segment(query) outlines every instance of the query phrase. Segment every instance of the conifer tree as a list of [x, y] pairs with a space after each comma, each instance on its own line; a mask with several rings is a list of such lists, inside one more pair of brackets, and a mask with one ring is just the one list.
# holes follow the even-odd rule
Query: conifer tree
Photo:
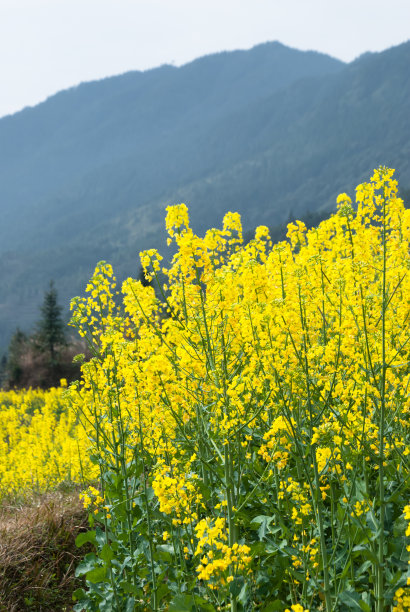
[[57, 365], [59, 347], [60, 348], [67, 345], [65, 326], [62, 316], [62, 307], [58, 304], [57, 293], [53, 281], [51, 281], [49, 290], [45, 294], [43, 303], [41, 307], [41, 318], [37, 324], [37, 330], [36, 339], [38, 348], [48, 354], [50, 365], [53, 367]]

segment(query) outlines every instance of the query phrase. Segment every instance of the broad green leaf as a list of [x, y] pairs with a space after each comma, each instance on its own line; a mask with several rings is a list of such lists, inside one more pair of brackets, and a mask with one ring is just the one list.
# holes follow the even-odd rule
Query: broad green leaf
[[248, 583], [244, 583], [240, 592], [238, 596], [238, 600], [242, 605], [245, 608], [249, 600], [250, 593], [249, 592], [249, 587]]
[[157, 591], [157, 598], [158, 602], [162, 602], [161, 601], [165, 596], [169, 594], [170, 590], [169, 588], [169, 584], [167, 582], [163, 582], [158, 586]]
[[120, 587], [123, 592], [129, 594], [136, 594], [138, 590], [131, 582], [127, 581], [121, 581], [120, 583]]
[[106, 542], [106, 535], [104, 531], [99, 527], [97, 527], [96, 530], [96, 540], [99, 546], [102, 547]]
[[175, 554], [174, 546], [166, 544], [161, 544], [156, 547], [156, 549], [165, 560], [169, 560], [170, 561]]
[[353, 552], [361, 552], [361, 556], [372, 561], [372, 563], [376, 564], [378, 563], [378, 559], [375, 553], [368, 548], [367, 546], [363, 545], [358, 545], [353, 548]]
[[200, 597], [195, 597], [195, 604], [198, 610], [198, 612], [216, 612], [214, 607], [211, 603]]
[[107, 542], [103, 547], [99, 555], [102, 560], [107, 564], [111, 563], [110, 562], [114, 557], [114, 553], [111, 547]]
[[86, 598], [86, 594], [84, 590], [85, 589], [79, 588], [72, 593], [72, 597], [73, 601], [81, 601], [85, 599]]
[[94, 531], [96, 530], [79, 533], [75, 540], [76, 547], [80, 547], [89, 542], [95, 545], [96, 543], [96, 531]]
[[196, 610], [199, 612], [215, 612], [215, 608], [211, 603], [200, 597], [195, 597], [195, 600], [192, 595], [179, 593], [180, 594], [175, 595], [172, 600], [168, 609], [168, 612], [192, 612]]
[[350, 590], [344, 590], [339, 596], [339, 600], [348, 607], [349, 610], [362, 610], [360, 603], [360, 598], [359, 594], [354, 591]]
[[239, 576], [238, 576], [234, 578], [234, 579], [229, 585], [229, 590], [232, 596], [237, 597], [241, 591], [242, 587], [244, 586], [244, 582], [243, 577]]
[[89, 582], [93, 583], [97, 583], [102, 582], [105, 580], [107, 573], [107, 569], [105, 566], [101, 566], [93, 569], [86, 574], [86, 578]]
[[380, 524], [375, 515], [373, 510], [371, 510], [366, 513], [366, 523], [370, 530], [372, 531], [373, 535], [372, 540], [379, 537], [380, 536], [381, 528]]
[[175, 595], [169, 605], [168, 612], [191, 612], [194, 603], [193, 599], [191, 595], [184, 594], [178, 593], [180, 594]]
[[84, 558], [77, 567], [75, 571], [75, 576], [77, 577], [82, 576], [93, 569], [94, 569], [97, 563], [97, 556], [93, 553], [88, 553]]

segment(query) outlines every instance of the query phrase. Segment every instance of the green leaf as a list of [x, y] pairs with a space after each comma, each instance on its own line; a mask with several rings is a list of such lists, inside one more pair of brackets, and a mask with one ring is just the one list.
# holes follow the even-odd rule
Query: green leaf
[[129, 594], [137, 594], [138, 590], [139, 589], [130, 582], [125, 580], [120, 582], [120, 587], [123, 592]]
[[366, 559], [369, 559], [372, 563], [376, 564], [378, 563], [378, 559], [375, 553], [368, 548], [367, 546], [362, 545], [358, 545], [353, 548], [353, 552], [361, 552], [361, 556]]
[[87, 531], [89, 532], [85, 532], [79, 533], [75, 540], [76, 547], [80, 547], [89, 542], [95, 545], [96, 543], [96, 531]]
[[[97, 527], [96, 530], [96, 540], [99, 546], [102, 547], [106, 541], [106, 535], [104, 531], [99, 527]], [[114, 543], [112, 543], [112, 547], [114, 548]]]
[[168, 612], [191, 612], [192, 608], [194, 605], [194, 601], [191, 595], [184, 594], [178, 593], [180, 594], [175, 595], [169, 605]]
[[175, 555], [175, 551], [173, 546], [171, 545], [163, 544], [157, 546], [156, 549], [159, 553], [160, 557], [166, 561], [172, 561], [173, 556]]
[[135, 602], [136, 604], [134, 597], [128, 597], [126, 603], [125, 612], [133, 612], [135, 609]]
[[249, 596], [249, 587], [248, 583], [244, 583], [240, 592], [238, 596], [238, 600], [242, 605], [245, 609], [250, 597]]
[[99, 555], [102, 560], [108, 565], [114, 557], [114, 553], [111, 547], [107, 542], [103, 547]]
[[162, 544], [157, 546], [157, 550], [159, 550], [163, 552], [167, 552], [171, 554], [175, 554], [174, 546], [170, 544]]
[[370, 594], [369, 591], [368, 591], [361, 593], [361, 600], [371, 608], [372, 599]]
[[345, 566], [340, 576], [341, 579], [345, 578], [348, 574], [351, 566], [352, 564], [352, 560], [351, 556], [345, 565]]
[[361, 577], [362, 575], [367, 573], [372, 564], [371, 561], [367, 560], [366, 559], [356, 571], [355, 569], [355, 579], [357, 579]]
[[214, 606], [209, 602], [208, 602], [202, 598], [198, 597], [195, 597], [195, 604], [199, 612], [216, 612]]
[[259, 540], [263, 540], [266, 535], [267, 532], [270, 524], [274, 518], [273, 516], [269, 516], [262, 515], [258, 516], [252, 520], [252, 525], [256, 523], [260, 525], [259, 529], [258, 530]]
[[215, 612], [215, 609], [213, 605], [200, 597], [195, 597], [195, 600], [192, 595], [179, 593], [173, 597], [168, 609], [168, 612], [191, 612], [197, 610], [200, 612]]
[[361, 601], [359, 594], [354, 591], [350, 590], [346, 590], [341, 593], [339, 597], [340, 601], [344, 603], [348, 608], [350, 610], [363, 610], [359, 602]]
[[85, 599], [86, 598], [86, 594], [84, 590], [85, 589], [79, 588], [72, 593], [72, 597], [73, 601], [81, 601]]
[[409, 567], [408, 563], [398, 558], [393, 555], [391, 558], [391, 563], [395, 566], [396, 566], [401, 570], [404, 572], [408, 569], [409, 569]]
[[240, 593], [242, 588], [244, 585], [244, 581], [242, 576], [236, 576], [233, 580], [229, 585], [229, 590], [232, 596], [234, 597], [238, 597], [239, 593]]
[[93, 569], [97, 563], [97, 556], [93, 553], [88, 553], [84, 558], [77, 567], [75, 571], [75, 576], [77, 577], [82, 576]]
[[[114, 608], [113, 594], [109, 593], [106, 597], [102, 598], [99, 602], [98, 607], [99, 612], [113, 612]], [[96, 608], [91, 608], [94, 609]]]
[[366, 523], [369, 528], [373, 534], [373, 538], [371, 538], [372, 542], [374, 538], [378, 538], [380, 535], [381, 531], [381, 527], [378, 520], [376, 518], [373, 510], [371, 510], [366, 513]]
[[165, 596], [169, 594], [170, 591], [169, 586], [167, 582], [163, 582], [158, 586], [157, 591], [157, 601], [160, 602]]
[[104, 566], [100, 566], [93, 569], [86, 574], [86, 578], [89, 582], [93, 583], [97, 583], [102, 582], [105, 580], [107, 573], [107, 568]]

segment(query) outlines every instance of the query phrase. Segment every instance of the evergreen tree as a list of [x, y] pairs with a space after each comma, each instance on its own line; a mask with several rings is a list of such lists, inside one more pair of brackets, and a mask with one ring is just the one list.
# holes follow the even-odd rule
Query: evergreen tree
[[53, 367], [57, 366], [59, 348], [67, 345], [65, 325], [62, 316], [62, 308], [58, 303], [56, 290], [53, 281], [51, 281], [49, 290], [45, 294], [43, 303], [41, 307], [41, 318], [37, 324], [36, 344], [40, 350], [48, 354], [50, 366]]

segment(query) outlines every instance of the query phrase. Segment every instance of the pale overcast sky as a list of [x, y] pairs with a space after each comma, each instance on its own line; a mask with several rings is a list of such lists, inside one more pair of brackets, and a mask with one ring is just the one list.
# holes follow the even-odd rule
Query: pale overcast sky
[[222, 50], [247, 49], [258, 43], [275, 40], [302, 50], [313, 49], [349, 61], [366, 51], [379, 51], [408, 40], [410, 36], [410, 0], [262, 0], [0, 0], [0, 117], [41, 101], [53, 93], [81, 82], [137, 69], [141, 70], [167, 63], [182, 64], [202, 55]]

